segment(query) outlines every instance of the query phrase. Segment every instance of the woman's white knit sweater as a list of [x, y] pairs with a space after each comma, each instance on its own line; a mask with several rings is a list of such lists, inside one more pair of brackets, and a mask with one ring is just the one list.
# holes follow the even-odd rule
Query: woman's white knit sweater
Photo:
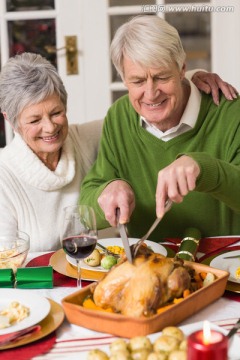
[[30, 247], [31, 251], [46, 251], [60, 249], [60, 229], [62, 220], [63, 208], [69, 205], [73, 205], [77, 203], [79, 195], [80, 183], [94, 161], [97, 155], [98, 148], [102, 125], [102, 121], [95, 121], [79, 125], [70, 125], [68, 136], [63, 146], [60, 160], [55, 171], [49, 170], [32, 151], [23, 140], [20, 135], [16, 133], [12, 142], [2, 150], [0, 158], [0, 235], [14, 232], [18, 229], [30, 234]]

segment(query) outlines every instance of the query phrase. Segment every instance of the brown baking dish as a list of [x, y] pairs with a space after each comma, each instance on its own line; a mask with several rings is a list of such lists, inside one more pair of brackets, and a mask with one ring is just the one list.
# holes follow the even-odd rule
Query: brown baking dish
[[194, 314], [219, 298], [224, 292], [229, 274], [228, 272], [210, 267], [206, 265], [185, 261], [185, 263], [193, 268], [197, 273], [202, 272], [211, 272], [215, 275], [216, 279], [213, 283], [196, 291], [180, 302], [172, 306], [161, 313], [147, 318], [137, 318], [124, 316], [120, 314], [109, 313], [107, 312], [87, 309], [82, 306], [83, 301], [86, 296], [90, 294], [90, 285], [71, 294], [62, 299], [62, 303], [66, 316], [70, 323], [74, 324], [97, 331], [112, 334], [118, 336], [130, 338], [135, 336], [146, 335], [160, 331], [165, 327], [171, 325], [175, 325]]

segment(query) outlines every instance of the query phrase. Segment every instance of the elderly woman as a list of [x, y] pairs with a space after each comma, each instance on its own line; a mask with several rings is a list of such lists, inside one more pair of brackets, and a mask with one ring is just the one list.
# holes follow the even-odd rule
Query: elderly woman
[[[9, 121], [15, 132], [15, 136], [12, 142], [1, 152], [0, 160], [0, 234], [21, 230], [26, 232], [30, 235], [31, 251], [40, 251], [55, 250], [61, 247], [59, 233], [63, 208], [68, 205], [77, 204], [80, 183], [94, 161], [97, 155], [102, 122], [97, 121], [80, 125], [68, 125], [66, 113], [67, 107], [67, 95], [63, 84], [54, 66], [39, 55], [28, 53], [24, 53], [10, 59], [2, 69], [0, 80], [0, 107], [6, 120]], [[210, 76], [210, 85], [214, 77]], [[203, 82], [201, 86], [208, 86]], [[207, 76], [203, 72], [203, 77]]]
[[17, 229], [24, 231], [30, 235], [30, 247], [32, 251], [54, 250], [60, 248], [60, 241], [59, 232], [63, 208], [68, 205], [76, 204], [79, 192], [79, 184], [95, 159], [97, 154], [102, 122], [97, 121], [80, 125], [69, 125], [66, 114], [67, 106], [67, 94], [64, 86], [54, 66], [38, 54], [24, 53], [9, 60], [3, 68], [0, 77], [0, 106], [5, 118], [11, 125], [16, 133], [12, 142], [4, 148], [0, 156], [0, 234], [13, 232]]
[[203, 236], [228, 235], [240, 234], [240, 98], [229, 102], [221, 95], [219, 106], [215, 105], [211, 96], [199, 92], [195, 85], [185, 77], [186, 65], [186, 56], [177, 30], [158, 16], [139, 16], [122, 25], [116, 33], [111, 45], [112, 59], [128, 90], [128, 95], [121, 98], [110, 108], [105, 119], [101, 144], [97, 160], [83, 182], [80, 202], [93, 205], [96, 210], [99, 228], [116, 224], [116, 209], [120, 207], [120, 222], [124, 223], [129, 221], [128, 227], [130, 236], [138, 238], [145, 234], [157, 216], [161, 218], [164, 214], [164, 205], [169, 198], [174, 204], [149, 239], [158, 241], [167, 237], [182, 237], [187, 227], [197, 227]]

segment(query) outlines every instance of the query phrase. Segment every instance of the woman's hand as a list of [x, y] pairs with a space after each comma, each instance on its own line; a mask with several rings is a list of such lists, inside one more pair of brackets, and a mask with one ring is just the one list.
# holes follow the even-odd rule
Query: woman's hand
[[120, 210], [120, 215], [119, 222], [123, 224], [128, 222], [135, 206], [135, 198], [134, 193], [132, 189], [128, 183], [122, 180], [115, 180], [108, 184], [103, 191], [99, 197], [98, 202], [105, 215], [106, 220], [108, 221], [110, 225], [114, 227], [117, 226], [116, 209], [119, 208]]
[[193, 75], [191, 80], [192, 80], [194, 84], [198, 87], [198, 89], [208, 94], [212, 93], [213, 100], [216, 105], [219, 105], [219, 88], [227, 99], [230, 100], [236, 99], [238, 95], [238, 91], [231, 85], [221, 79], [217, 74], [208, 72], [200, 71], [198, 71]]
[[156, 211], [157, 217], [162, 217], [164, 213], [165, 202], [169, 199], [174, 202], [178, 203], [182, 202], [184, 197], [191, 191], [195, 190], [196, 182], [197, 178], [200, 173], [200, 169], [198, 164], [195, 160], [188, 156], [183, 155], [168, 166], [161, 170], [158, 174], [158, 180], [156, 192]]

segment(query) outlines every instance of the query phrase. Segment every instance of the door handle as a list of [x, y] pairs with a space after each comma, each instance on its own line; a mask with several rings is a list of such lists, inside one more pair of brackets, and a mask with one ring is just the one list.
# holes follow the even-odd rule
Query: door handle
[[45, 45], [45, 49], [49, 54], [58, 52], [65, 49], [66, 51], [66, 70], [68, 75], [74, 75], [79, 73], [78, 66], [78, 57], [77, 40], [77, 36], [65, 36], [65, 46], [58, 48], [55, 47], [50, 45]]

